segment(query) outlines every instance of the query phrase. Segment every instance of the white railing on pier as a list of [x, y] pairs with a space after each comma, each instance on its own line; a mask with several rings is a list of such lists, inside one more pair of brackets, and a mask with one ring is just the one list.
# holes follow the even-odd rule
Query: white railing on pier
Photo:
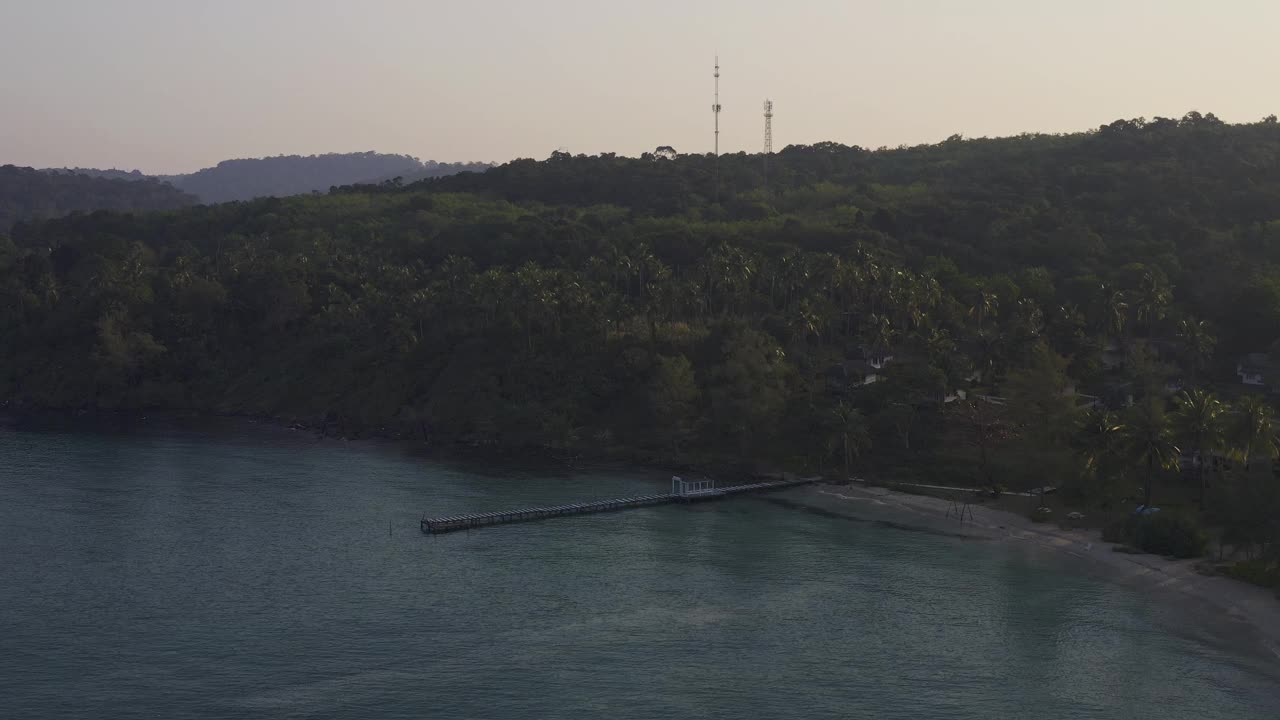
[[672, 495], [685, 496], [710, 493], [715, 491], [715, 481], [707, 479], [694, 481], [685, 480], [677, 476], [672, 476]]

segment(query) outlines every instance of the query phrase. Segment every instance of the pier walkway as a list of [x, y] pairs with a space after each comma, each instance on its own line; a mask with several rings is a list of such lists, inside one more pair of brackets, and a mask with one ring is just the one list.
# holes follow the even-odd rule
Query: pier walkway
[[673, 478], [671, 493], [543, 507], [536, 507], [505, 511], [434, 518], [423, 517], [420, 523], [422, 533], [439, 534], [503, 524], [509, 524], [567, 516], [610, 512], [675, 503], [688, 503], [721, 499], [743, 493], [779, 490], [820, 481], [820, 477], [787, 479], [716, 488], [711, 481], [685, 481], [679, 478]]

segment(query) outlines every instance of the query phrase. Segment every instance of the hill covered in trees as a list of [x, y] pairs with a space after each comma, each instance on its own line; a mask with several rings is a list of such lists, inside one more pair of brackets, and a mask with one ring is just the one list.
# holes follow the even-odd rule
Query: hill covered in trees
[[408, 183], [464, 172], [482, 172], [493, 166], [487, 163], [444, 163], [420, 160], [412, 156], [364, 152], [226, 160], [213, 167], [188, 174], [149, 176], [136, 169], [131, 171], [77, 168], [47, 169], [49, 173], [132, 180], [150, 179], [169, 184], [196, 197], [204, 204], [325, 192], [336, 186], [359, 184]]
[[191, 408], [300, 418], [352, 433], [385, 425], [432, 443], [579, 449], [619, 448], [660, 458], [741, 457], [797, 468], [849, 471], [856, 466], [942, 484], [1061, 488], [1093, 506], [1160, 498], [1166, 487], [1229, 520], [1234, 545], [1273, 552], [1280, 537], [1278, 484], [1265, 469], [1279, 446], [1266, 384], [1242, 385], [1237, 359], [1251, 352], [1258, 378], [1267, 377], [1280, 327], [1280, 128], [1274, 118], [1239, 126], [1194, 112], [1179, 120], [1122, 120], [1089, 133], [969, 140], [874, 151], [834, 144], [792, 146], [772, 156], [554, 156], [410, 185], [350, 186], [330, 193], [138, 216], [99, 214], [22, 227], [0, 245], [0, 334], [16, 340], [0, 348], [0, 396], [25, 407]]
[[18, 222], [54, 218], [76, 212], [91, 212], [97, 210], [139, 211], [150, 210], [171, 210], [195, 204], [196, 198], [159, 181], [142, 178], [130, 179], [97, 177], [69, 172], [50, 173], [10, 165], [0, 166], [0, 233], [7, 231]]
[[164, 176], [164, 180], [210, 204], [238, 200], [248, 200], [261, 197], [278, 197], [327, 191], [335, 186], [365, 183], [376, 184], [400, 178], [408, 182], [466, 171], [483, 171], [490, 167], [486, 163], [451, 163], [424, 162], [410, 156], [367, 152], [340, 154], [336, 153], [307, 156], [283, 156], [222, 161], [217, 166], [186, 175]]
[[44, 172], [58, 174], [85, 175], [92, 177], [112, 179], [135, 180], [156, 179], [144, 174], [138, 169], [127, 171], [113, 168], [105, 170], [93, 168], [77, 168], [52, 168], [44, 169]]

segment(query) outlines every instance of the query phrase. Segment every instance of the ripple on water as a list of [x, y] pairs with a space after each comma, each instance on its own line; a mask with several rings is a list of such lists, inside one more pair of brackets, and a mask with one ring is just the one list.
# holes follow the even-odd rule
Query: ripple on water
[[500, 466], [480, 468], [426, 461], [387, 448], [325, 442], [260, 428], [185, 428], [176, 434], [149, 426], [125, 432], [0, 430], [0, 672], [7, 717], [98, 718], [744, 717], [1276, 719], [1280, 689], [1273, 659], [1249, 653], [1226, 627], [1016, 548], [795, 510], [784, 496], [590, 516], [429, 539], [416, 532], [417, 517], [662, 491], [659, 472], [623, 471], [569, 474]]

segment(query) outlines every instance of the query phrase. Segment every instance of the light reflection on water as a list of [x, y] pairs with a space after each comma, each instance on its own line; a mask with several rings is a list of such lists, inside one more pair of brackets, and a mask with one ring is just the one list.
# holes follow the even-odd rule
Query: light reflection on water
[[1034, 552], [801, 512], [758, 498], [565, 519], [427, 539], [417, 531], [417, 517], [662, 491], [666, 478], [650, 471], [581, 472], [440, 463], [409, 457], [393, 449], [315, 440], [303, 434], [237, 424], [213, 429], [164, 423], [104, 432], [62, 428], [0, 429], [0, 691], [6, 717], [72, 718], [777, 717], [972, 718], [1268, 718], [1280, 717], [1280, 683], [1273, 660], [1257, 653], [1232, 627], [1081, 572], [1069, 560]]

